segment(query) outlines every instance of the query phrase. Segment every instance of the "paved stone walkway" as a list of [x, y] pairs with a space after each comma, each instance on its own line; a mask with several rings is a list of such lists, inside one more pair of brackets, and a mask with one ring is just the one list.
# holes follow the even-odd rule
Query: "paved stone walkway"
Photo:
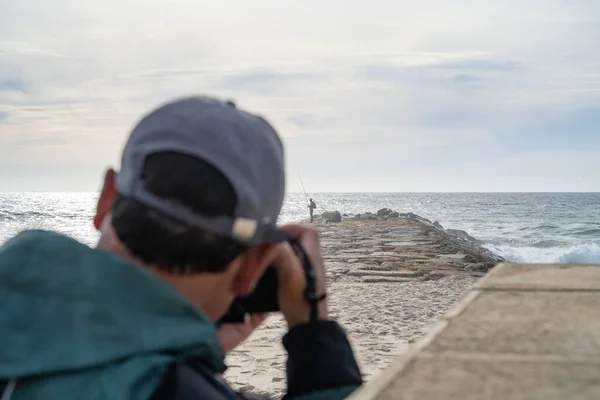
[[536, 265], [500, 264], [477, 283], [462, 301], [400, 360], [352, 396], [353, 400], [366, 399], [444, 399], [448, 400], [491, 399], [535, 399], [544, 400], [575, 399], [582, 400], [600, 399], [600, 266], [588, 265]]

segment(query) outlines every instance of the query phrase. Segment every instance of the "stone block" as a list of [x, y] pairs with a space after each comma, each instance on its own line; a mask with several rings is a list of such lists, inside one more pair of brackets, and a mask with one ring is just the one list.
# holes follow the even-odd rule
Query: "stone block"
[[600, 292], [589, 292], [483, 291], [471, 301], [462, 312], [450, 320], [444, 332], [433, 341], [427, 350], [433, 352], [455, 351], [494, 354], [506, 353], [511, 354], [536, 354], [578, 357], [597, 357], [600, 363]]
[[506, 360], [487, 357], [477, 358], [429, 357], [422, 355], [406, 368], [400, 376], [373, 398], [384, 400], [505, 400], [563, 400], [568, 399], [587, 400], [600, 399], [600, 364], [562, 362], [540, 363], [535, 360]]
[[505, 263], [499, 265], [487, 274], [475, 287], [482, 289], [520, 289], [543, 290], [556, 290], [560, 289], [573, 290], [600, 290], [600, 266], [594, 265], [554, 265], [532, 264], [513, 264]]

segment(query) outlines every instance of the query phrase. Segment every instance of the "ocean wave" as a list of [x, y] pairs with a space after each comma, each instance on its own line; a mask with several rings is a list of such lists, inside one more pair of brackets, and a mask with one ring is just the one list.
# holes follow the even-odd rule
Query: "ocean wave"
[[542, 224], [538, 224], [530, 226], [526, 226], [516, 229], [519, 231], [545, 231], [558, 230], [563, 229], [559, 226], [554, 224], [544, 223], [540, 223]]
[[556, 263], [565, 264], [569, 263], [578, 264], [600, 264], [600, 245], [596, 244], [582, 244], [563, 247], [548, 247], [544, 248], [536, 247], [523, 247], [503, 245], [486, 245], [485, 247], [495, 253], [500, 255], [510, 262], [529, 263]]
[[513, 235], [516, 237], [534, 237], [531, 235], [552, 235], [558, 237], [572, 236], [577, 237], [581, 237], [600, 238], [600, 226], [596, 223], [586, 223], [578, 222], [576, 223], [564, 224], [560, 226], [546, 223], [520, 227], [516, 228], [511, 228], [509, 225], [500, 227], [506, 230], [506, 234]]
[[596, 237], [600, 236], [600, 228], [589, 228], [591, 229], [578, 230], [572, 233], [573, 235], [578, 236], [589, 236]]
[[63, 218], [68, 219], [84, 217], [87, 215], [83, 214], [63, 213], [48, 213], [33, 211], [13, 212], [9, 212], [0, 210], [0, 221], [4, 220], [8, 221], [21, 220], [26, 220], [40, 218], [52, 219], [57, 218]]

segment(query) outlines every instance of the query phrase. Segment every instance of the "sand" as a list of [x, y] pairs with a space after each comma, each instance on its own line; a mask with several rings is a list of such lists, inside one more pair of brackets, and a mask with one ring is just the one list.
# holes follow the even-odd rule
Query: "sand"
[[[483, 274], [482, 265], [492, 266], [498, 258], [481, 247], [473, 238], [465, 239], [462, 234], [445, 230], [417, 217], [408, 216], [386, 220], [345, 220], [337, 224], [317, 224], [321, 232], [328, 279], [329, 315], [340, 323], [347, 331], [365, 380], [368, 381], [407, 351], [409, 344], [423, 336], [432, 325], [446, 313]], [[285, 392], [285, 367], [286, 355], [280, 340], [286, 329], [283, 318], [276, 314], [265, 321], [246, 342], [228, 356], [226, 360], [228, 367], [225, 378], [236, 389], [270, 398], [280, 398]]]

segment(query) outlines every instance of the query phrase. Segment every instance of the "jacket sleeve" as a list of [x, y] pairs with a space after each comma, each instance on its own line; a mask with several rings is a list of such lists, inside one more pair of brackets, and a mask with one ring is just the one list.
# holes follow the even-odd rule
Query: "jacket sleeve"
[[319, 321], [298, 326], [291, 329], [283, 339], [284, 346], [288, 353], [287, 372], [288, 391], [285, 398], [298, 400], [341, 399], [346, 397], [362, 384], [362, 378], [350, 344], [342, 327], [334, 321]]

